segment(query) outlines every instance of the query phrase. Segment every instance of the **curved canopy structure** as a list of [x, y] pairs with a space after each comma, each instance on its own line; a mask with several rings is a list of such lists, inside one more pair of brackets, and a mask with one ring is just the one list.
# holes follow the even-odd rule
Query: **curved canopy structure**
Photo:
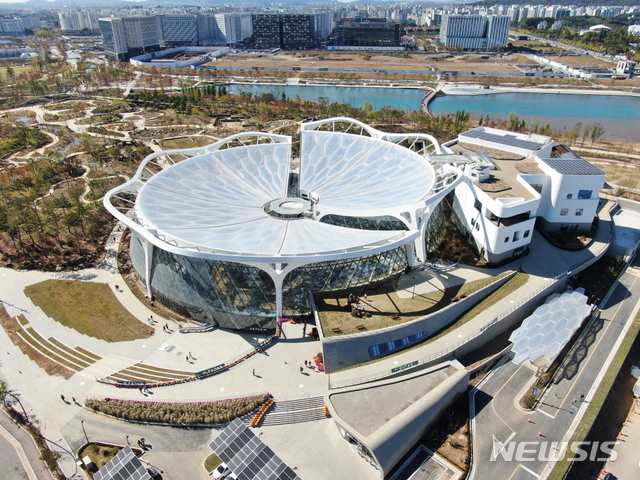
[[[148, 156], [130, 181], [110, 191], [103, 200], [107, 209], [132, 230], [131, 255], [133, 266], [147, 292], [187, 316], [239, 328], [266, 326], [259, 318], [303, 314], [308, 310], [308, 291], [335, 290], [377, 281], [399, 273], [417, 257], [425, 258], [425, 234], [428, 221], [441, 198], [462, 179], [461, 171], [435, 158], [443, 153], [436, 139], [426, 134], [386, 134], [353, 119], [343, 117], [302, 124], [299, 154], [293, 147], [291, 137], [267, 133], [251, 132], [234, 135], [204, 147], [156, 152]], [[254, 316], [252, 321], [237, 321], [240, 315]], [[186, 158], [176, 164], [174, 158]]]
[[[233, 136], [205, 147], [155, 153], [147, 157], [132, 180], [110, 192], [105, 198], [106, 208], [122, 221], [158, 246], [196, 257], [228, 259], [239, 256], [262, 262], [275, 262], [283, 260], [318, 261], [321, 257], [336, 258], [335, 254], [354, 253], [374, 253], [394, 248], [415, 238], [417, 221], [410, 212], [426, 205], [436, 186], [437, 176], [427, 153], [441, 153], [437, 140], [427, 135], [413, 135], [412, 149], [400, 144], [409, 137], [405, 135], [384, 134], [355, 120], [336, 118], [302, 125], [300, 166], [291, 159], [291, 137], [253, 132]], [[321, 221], [327, 215], [350, 217], [393, 217], [399, 222], [397, 230], [363, 230], [346, 228]], [[159, 171], [153, 168], [157, 157], [178, 154], [192, 157]], [[136, 195], [134, 205], [117, 206], [118, 194], [127, 192]], [[345, 131], [335, 131], [337, 124], [348, 126]]]

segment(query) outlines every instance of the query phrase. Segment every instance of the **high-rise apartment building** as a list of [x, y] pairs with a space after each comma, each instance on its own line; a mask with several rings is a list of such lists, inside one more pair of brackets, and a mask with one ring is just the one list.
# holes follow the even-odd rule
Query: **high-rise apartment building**
[[489, 16], [473, 15], [444, 15], [440, 33], [440, 41], [444, 46], [454, 48], [459, 48], [467, 50], [483, 50], [492, 49], [501, 45], [506, 45], [508, 38], [508, 34], [510, 22], [510, 17], [505, 15], [493, 15]]
[[61, 28], [64, 33], [85, 31], [98, 32], [100, 31], [99, 21], [100, 15], [99, 13], [88, 10], [79, 10], [77, 11], [64, 11], [58, 12], [58, 16]]
[[511, 21], [509, 16], [503, 15], [493, 15], [486, 17], [488, 20], [486, 36], [486, 49], [491, 50], [499, 46], [503, 46], [507, 44], [510, 24]]
[[224, 14], [206, 15], [204, 23], [206, 30], [200, 32], [201, 38], [201, 42], [206, 41], [230, 45], [234, 45], [243, 41], [252, 36], [252, 29], [251, 14], [246, 14], [233, 13], [231, 14]]

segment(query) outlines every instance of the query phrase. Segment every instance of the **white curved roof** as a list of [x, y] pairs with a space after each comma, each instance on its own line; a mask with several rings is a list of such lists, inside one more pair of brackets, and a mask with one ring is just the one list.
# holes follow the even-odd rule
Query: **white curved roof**
[[[150, 234], [166, 244], [212, 254], [268, 257], [309, 256], [356, 251], [361, 255], [387, 250], [408, 242], [417, 235], [417, 231], [381, 231], [352, 229], [327, 224], [308, 217], [288, 219], [274, 217], [265, 212], [264, 206], [274, 200], [287, 197], [291, 143], [268, 143], [217, 150], [206, 146], [194, 157], [173, 165], [138, 183], [134, 212], [138, 222]], [[393, 215], [397, 218], [431, 193], [435, 180], [435, 173], [428, 159], [404, 147], [380, 138], [336, 132], [316, 131], [303, 131], [301, 141], [300, 188], [317, 194], [316, 211], [356, 217]]]

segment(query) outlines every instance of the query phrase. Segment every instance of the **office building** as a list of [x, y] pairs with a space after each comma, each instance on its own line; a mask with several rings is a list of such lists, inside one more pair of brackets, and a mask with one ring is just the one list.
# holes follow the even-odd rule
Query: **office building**
[[252, 21], [253, 31], [252, 42], [255, 48], [264, 49], [272, 49], [276, 48], [287, 49], [294, 49], [317, 48], [328, 35], [329, 13], [320, 13], [318, 14], [262, 14], [252, 15]]
[[396, 47], [401, 45], [401, 24], [397, 21], [388, 21], [384, 18], [345, 18], [338, 21], [334, 30], [334, 44], [342, 46], [361, 46], [384, 47]]

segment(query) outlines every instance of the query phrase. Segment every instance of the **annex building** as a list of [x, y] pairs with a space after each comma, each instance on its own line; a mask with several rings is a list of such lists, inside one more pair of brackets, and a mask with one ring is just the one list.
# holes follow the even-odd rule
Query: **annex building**
[[[156, 152], [147, 157], [131, 180], [106, 194], [105, 207], [131, 230], [131, 260], [141, 286], [151, 297], [188, 318], [230, 329], [274, 331], [278, 318], [310, 315], [312, 293], [343, 290], [387, 279], [424, 262], [442, 239], [444, 219], [443, 204], [449, 204], [455, 221], [490, 263], [504, 262], [527, 254], [533, 228], [580, 230], [590, 228], [605, 174], [550, 137], [530, 136], [480, 127], [461, 134], [456, 140], [442, 147], [430, 134], [386, 134], [356, 120], [342, 117], [301, 124], [300, 151], [293, 150], [292, 137], [254, 131], [234, 135], [204, 147]], [[189, 158], [164, 168], [157, 159], [178, 153]]]

